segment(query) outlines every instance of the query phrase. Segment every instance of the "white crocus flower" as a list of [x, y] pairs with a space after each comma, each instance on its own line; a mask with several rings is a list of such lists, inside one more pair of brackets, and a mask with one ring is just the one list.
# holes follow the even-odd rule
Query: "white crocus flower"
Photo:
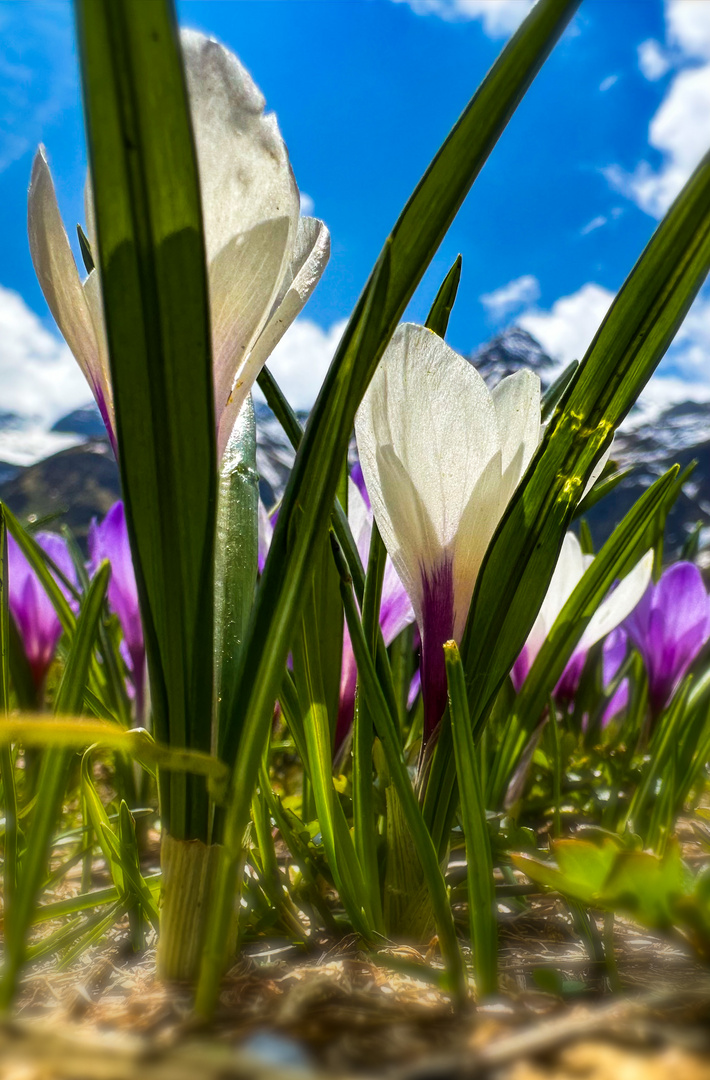
[[442, 645], [447, 639], [461, 639], [479, 569], [492, 535], [540, 440], [540, 385], [538, 375], [524, 369], [505, 379], [491, 392], [476, 369], [428, 329], [407, 323], [396, 330], [358, 410], [355, 426], [360, 461], [375, 518], [388, 551], [411, 600], [422, 635], [422, 687], [425, 711], [424, 739], [429, 738], [440, 720], [446, 701], [446, 677]]
[[[588, 650], [605, 637], [631, 614], [645, 593], [651, 579], [654, 553], [650, 549], [636, 565], [607, 596], [593, 614], [556, 688], [557, 696], [568, 701], [573, 697], [578, 685]], [[583, 554], [577, 537], [569, 531], [565, 536], [558, 561], [544, 600], [523, 650], [516, 662], [511, 673], [516, 689], [520, 688], [564, 606], [595, 557]]]
[[[329, 258], [330, 236], [322, 221], [300, 217], [300, 196], [274, 114], [264, 114], [264, 98], [239, 60], [216, 41], [194, 31], [182, 31], [181, 38], [199, 170], [209, 283], [218, 450], [221, 457], [237, 416], [269, 354], [306, 303]], [[31, 253], [37, 276], [52, 314], [89, 383], [115, 448], [115, 422], [99, 284], [95, 269], [81, 282], [62, 221], [43, 147], [35, 156], [29, 192], [28, 222]], [[86, 201], [87, 232], [93, 250], [97, 250], [92, 208], [89, 197]]]

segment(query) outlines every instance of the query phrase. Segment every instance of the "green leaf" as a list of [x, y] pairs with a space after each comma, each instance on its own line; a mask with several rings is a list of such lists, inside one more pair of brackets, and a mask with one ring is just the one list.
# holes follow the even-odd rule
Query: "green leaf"
[[237, 690], [239, 662], [254, 599], [258, 565], [258, 475], [256, 469], [256, 427], [252, 399], [250, 395], [240, 413], [225, 451], [220, 470], [215, 565], [215, 657], [217, 696], [217, 746], [220, 750], [229, 737], [225, 729], [234, 710], [234, 700]]
[[229, 934], [235, 877], [265, 736], [297, 620], [310, 580], [310, 552], [326, 528], [357, 407], [400, 317], [466, 195], [505, 126], [578, 5], [576, 0], [540, 0], [509, 42], [431, 164], [396, 223], [346, 329], [312, 413], [287, 488], [258, 595], [244, 656], [235, 732], [240, 733], [239, 746], [234, 745], [229, 760], [239, 758], [234, 777], [233, 799], [225, 829], [225, 846], [214, 894], [215, 906], [204, 954], [197, 1000], [198, 1013], [209, 1014], [214, 1007], [225, 942]]
[[473, 723], [479, 728], [501, 684], [511, 668], [531, 628], [552, 575], [562, 541], [591, 471], [672, 341], [710, 267], [710, 154], [699, 166], [663, 220], [615, 300], [562, 399], [531, 464], [495, 534], [481, 568], [461, 646]]
[[[198, 174], [174, 12], [170, 0], [77, 0], [77, 14], [87, 130], [98, 239], [98, 253], [116, 418], [120, 470], [147, 649], [155, 730], [160, 740], [176, 747], [210, 750], [213, 683], [213, 562], [217, 490], [216, 447], [208, 293]], [[161, 790], [163, 823], [175, 838], [209, 838], [209, 808], [203, 781], [174, 773]]]
[[459, 254], [440, 287], [425, 323], [426, 327], [442, 338], [445, 337], [450, 317], [456, 297], [460, 281], [462, 264], [462, 256]]
[[[62, 800], [71, 754], [65, 751], [47, 751], [42, 758], [37, 788], [41, 795], [36, 804], [28, 831], [26, 849], [17, 883], [13, 920], [13, 935], [6, 940], [4, 969], [0, 985], [0, 1008], [7, 1008], [14, 997], [18, 976], [24, 960], [27, 933], [46, 869], [53, 831], [61, 815]], [[78, 713], [82, 704], [101, 612], [105, 597], [110, 571], [108, 563], [103, 563], [94, 578], [83, 604], [56, 698], [55, 713]]]

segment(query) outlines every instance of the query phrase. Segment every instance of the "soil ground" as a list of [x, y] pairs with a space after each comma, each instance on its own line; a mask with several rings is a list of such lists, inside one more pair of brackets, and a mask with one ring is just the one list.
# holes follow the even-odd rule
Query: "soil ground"
[[209, 1031], [193, 1025], [187, 991], [162, 986], [153, 975], [154, 958], [150, 951], [139, 959], [127, 958], [120, 930], [112, 943], [88, 952], [67, 971], [37, 968], [26, 981], [15, 1019], [0, 1029], [0, 1080], [226, 1080], [230, 1077], [390, 1077], [400, 1080], [531, 1080], [710, 1080], [710, 974], [681, 947], [617, 919], [614, 928], [617, 973], [590, 960], [573, 928], [568, 910], [560, 900], [540, 895], [524, 913], [504, 913], [501, 925], [501, 995], [493, 1001], [457, 1010], [435, 983], [417, 976], [426, 957], [406, 946], [384, 950], [374, 958], [341, 941], [331, 948], [326, 940], [307, 956], [279, 943], [254, 945], [226, 978], [216, 1019]]

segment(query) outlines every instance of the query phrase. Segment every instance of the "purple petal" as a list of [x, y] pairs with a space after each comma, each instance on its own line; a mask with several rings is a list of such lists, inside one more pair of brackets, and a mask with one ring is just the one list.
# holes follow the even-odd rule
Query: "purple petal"
[[649, 683], [649, 697], [652, 711], [656, 716], [667, 705], [679, 683], [707, 640], [710, 633], [710, 602], [699, 570], [693, 563], [680, 562], [666, 569], [656, 585], [650, 585], [640, 604], [624, 624], [630, 638], [644, 659]]
[[94, 520], [91, 525], [88, 538], [88, 545], [90, 557], [89, 571], [93, 576], [104, 559], [111, 563], [111, 576], [108, 588], [108, 601], [110, 609], [116, 614], [120, 622], [130, 662], [129, 667], [136, 694], [138, 716], [142, 714], [145, 668], [145, 648], [139, 608], [136, 580], [131, 555], [123, 503], [119, 501], [113, 505], [100, 524]]
[[386, 561], [383, 582], [380, 612], [380, 625], [385, 643], [388, 647], [403, 629], [414, 621], [415, 615], [409, 598], [388, 555]]
[[421, 670], [418, 666], [412, 677], [408, 693], [407, 704], [407, 708], [411, 709], [415, 702], [417, 697], [421, 690]]
[[519, 693], [532, 665], [531, 654], [530, 650], [526, 644], [522, 650], [514, 664], [510, 674], [516, 693]]
[[350, 476], [351, 478], [358, 488], [368, 509], [371, 509], [371, 504], [364, 478], [361, 466], [359, 461], [356, 461], [350, 472]]
[[[61, 624], [53, 606], [40, 584], [38, 579], [13, 537], [8, 535], [9, 607], [23, 642], [35, 685], [39, 689], [43, 682], [48, 668], [52, 661], [58, 640], [61, 635]], [[75, 568], [65, 541], [58, 534], [41, 532], [34, 538], [72, 584], [76, 585], [77, 581]], [[59, 587], [76, 610], [76, 605], [66, 587], [58, 580]]]
[[351, 729], [354, 719], [354, 709], [357, 681], [357, 669], [350, 636], [347, 625], [345, 625], [344, 630], [339, 703], [339, 707], [334, 740], [334, 755], [337, 753]]
[[610, 632], [604, 643], [602, 655], [603, 679], [603, 685], [605, 689], [611, 683], [625, 659], [628, 651], [628, 636], [622, 628], [618, 627]]
[[568, 705], [573, 700], [578, 689], [587, 656], [588, 650], [582, 648], [575, 651], [566, 666], [554, 691], [555, 698], [562, 703]]
[[445, 710], [447, 702], [447, 683], [443, 645], [453, 637], [454, 613], [453, 563], [448, 557], [430, 572], [422, 566], [422, 634], [421, 675], [424, 710], [423, 742], [425, 746], [435, 730]]

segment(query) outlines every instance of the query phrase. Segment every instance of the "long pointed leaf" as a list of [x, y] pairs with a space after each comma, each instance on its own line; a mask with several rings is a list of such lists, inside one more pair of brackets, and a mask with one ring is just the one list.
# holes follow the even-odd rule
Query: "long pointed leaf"
[[[213, 682], [213, 558], [216, 506], [216, 447], [208, 295], [198, 175], [176, 25], [171, 0], [78, 0], [77, 13], [86, 117], [98, 239], [98, 255], [113, 388], [121, 475], [148, 657], [155, 728], [160, 739], [174, 746], [210, 750]], [[202, 781], [173, 773], [161, 790], [163, 821], [174, 838], [209, 838], [209, 810]]]

